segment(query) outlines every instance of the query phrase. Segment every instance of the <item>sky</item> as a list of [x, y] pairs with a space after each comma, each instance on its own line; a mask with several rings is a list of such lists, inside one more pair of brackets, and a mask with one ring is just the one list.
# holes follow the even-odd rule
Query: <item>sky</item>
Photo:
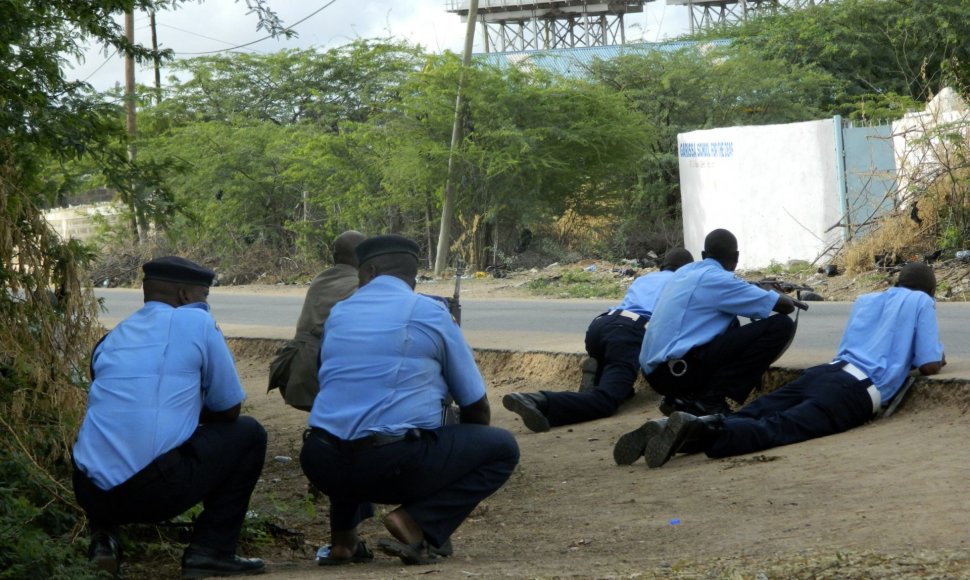
[[[347, 44], [356, 39], [392, 36], [414, 42], [433, 52], [448, 50], [459, 53], [463, 50], [466, 26], [458, 15], [446, 11], [455, 0], [267, 0], [267, 4], [280, 16], [285, 26], [292, 26], [299, 36], [292, 39], [266, 39], [236, 50], [255, 53], [270, 53], [289, 48], [325, 50]], [[199, 3], [187, 2], [174, 11], [159, 12], [156, 16], [158, 41], [161, 48], [170, 48], [180, 57], [188, 58], [227, 49], [262, 39], [268, 35], [256, 29], [258, 20], [255, 14], [248, 14], [245, 0], [205, 0]], [[643, 14], [628, 14], [625, 20], [627, 41], [656, 42], [688, 32], [688, 14], [685, 6], [667, 6], [663, 0], [648, 1]], [[124, 83], [124, 61], [110, 49], [106, 55], [102, 46], [91, 46], [83, 63], [76, 63], [68, 71], [68, 77], [85, 80], [101, 91]], [[148, 14], [135, 13], [135, 42], [147, 45], [151, 43]], [[136, 66], [136, 82], [147, 84], [154, 82], [151, 68]], [[482, 51], [480, 27], [476, 32], [475, 52]]]

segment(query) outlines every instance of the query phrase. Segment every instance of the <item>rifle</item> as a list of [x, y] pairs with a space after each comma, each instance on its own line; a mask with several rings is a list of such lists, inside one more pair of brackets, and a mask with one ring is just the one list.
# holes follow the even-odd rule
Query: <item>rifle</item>
[[[465, 271], [465, 261], [459, 257], [456, 261], [455, 280], [455, 289], [452, 297], [444, 297], [448, 310], [456, 323], [460, 326], [461, 322], [460, 287], [462, 277]], [[448, 425], [460, 423], [460, 411], [450, 394], [444, 400], [442, 411], [442, 425]]]
[[446, 298], [448, 309], [455, 321], [460, 327], [461, 321], [460, 286], [462, 277], [465, 271], [465, 261], [459, 257], [456, 262], [455, 277], [455, 287], [453, 297]]
[[800, 311], [809, 309], [809, 305], [801, 300], [801, 293], [804, 291], [813, 291], [811, 287], [793, 284], [776, 278], [765, 278], [756, 282], [749, 282], [766, 290], [772, 289], [784, 294], [789, 294], [795, 291], [796, 298], [792, 299], [796, 308], [795, 312], [794, 327], [792, 334], [788, 342], [779, 352], [771, 363], [774, 364], [788, 349], [792, 343], [797, 329]]
[[915, 377], [908, 377], [902, 386], [890, 401], [882, 416], [884, 418], [890, 417], [893, 414], [906, 398], [916, 380]]

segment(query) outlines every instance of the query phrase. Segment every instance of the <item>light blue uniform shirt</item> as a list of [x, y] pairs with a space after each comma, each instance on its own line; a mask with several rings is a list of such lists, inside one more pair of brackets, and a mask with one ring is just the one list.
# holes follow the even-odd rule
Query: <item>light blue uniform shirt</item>
[[621, 310], [626, 310], [636, 313], [649, 319], [652, 315], [656, 303], [664, 287], [674, 274], [674, 271], [659, 271], [636, 278], [628, 289], [621, 304], [617, 308]]
[[309, 426], [323, 429], [342, 439], [353, 440], [372, 434], [400, 435], [412, 428], [433, 429], [440, 427], [443, 401], [449, 392], [459, 406], [469, 406], [486, 396], [485, 386], [469, 346], [446, 308], [438, 301], [416, 293], [402, 279], [384, 275], [372, 280], [347, 299], [336, 304], [326, 322], [321, 354], [323, 363], [319, 372], [320, 389], [314, 402], [309, 419]]
[[911, 368], [941, 361], [943, 357], [943, 347], [940, 342], [933, 298], [923, 292], [895, 286], [882, 292], [862, 295], [854, 303], [836, 356], [838, 360], [852, 363], [865, 373], [879, 390], [882, 401], [889, 401], [903, 384]]
[[206, 304], [198, 303], [175, 308], [162, 302], [150, 301], [111, 331], [92, 354], [94, 378], [89, 391], [87, 409], [74, 449], [74, 459], [80, 469], [101, 489], [108, 490], [124, 482], [159, 456], [184, 443], [197, 429], [203, 406], [212, 411], [224, 411], [242, 402], [245, 397], [231, 353]]
[[639, 361], [644, 373], [649, 374], [664, 361], [683, 357], [693, 347], [706, 344], [725, 331], [738, 315], [754, 319], [769, 316], [779, 296], [776, 292], [765, 290], [742, 280], [726, 270], [715, 260], [709, 258], [680, 267], [664, 288], [656, 305], [657, 311], [650, 320], [642, 345]]

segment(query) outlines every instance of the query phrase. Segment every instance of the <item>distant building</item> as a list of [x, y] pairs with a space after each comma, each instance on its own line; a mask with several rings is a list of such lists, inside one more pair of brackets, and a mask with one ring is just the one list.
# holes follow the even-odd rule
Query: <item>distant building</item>
[[62, 240], [76, 239], [83, 241], [89, 240], [97, 234], [97, 225], [99, 216], [109, 223], [113, 223], [121, 219], [121, 206], [113, 202], [99, 202], [87, 204], [50, 209], [43, 212], [45, 219]]

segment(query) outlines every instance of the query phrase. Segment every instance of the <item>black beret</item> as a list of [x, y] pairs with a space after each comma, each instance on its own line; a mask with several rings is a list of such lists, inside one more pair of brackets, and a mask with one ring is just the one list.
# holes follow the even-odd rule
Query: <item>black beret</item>
[[380, 255], [389, 254], [396, 254], [400, 253], [412, 255], [415, 259], [419, 258], [420, 248], [415, 242], [405, 237], [398, 235], [392, 234], [371, 237], [365, 240], [358, 245], [355, 250], [359, 264], [362, 264], [368, 260]]
[[666, 270], [676, 270], [685, 265], [693, 262], [694, 260], [692, 254], [687, 250], [683, 248], [672, 248], [667, 251], [663, 260], [661, 269]]
[[190, 285], [211, 286], [215, 275], [213, 271], [186, 259], [175, 256], [166, 256], [151, 260], [143, 265], [144, 280], [159, 280]]

